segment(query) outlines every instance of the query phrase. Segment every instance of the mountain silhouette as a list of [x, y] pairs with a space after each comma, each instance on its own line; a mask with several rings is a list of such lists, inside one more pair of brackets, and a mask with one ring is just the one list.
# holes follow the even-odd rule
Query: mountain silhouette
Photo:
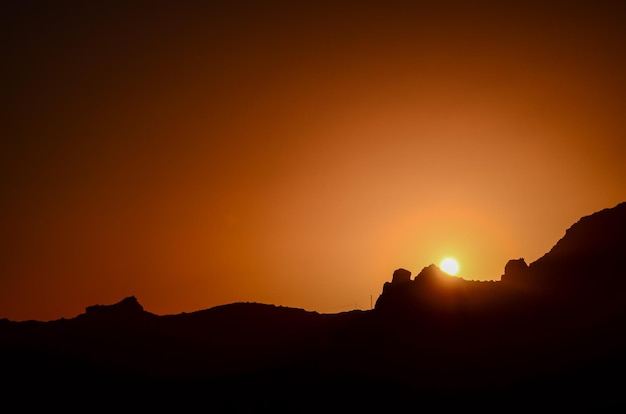
[[294, 308], [258, 303], [234, 303], [189, 313], [158, 315], [146, 311], [135, 297], [128, 297], [115, 304], [89, 306], [84, 313], [72, 318], [45, 322], [0, 320], [0, 360], [4, 379], [2, 400], [18, 399], [22, 405], [37, 404], [83, 407], [81, 401], [89, 400], [89, 407], [207, 409], [213, 412], [256, 411], [385, 410], [410, 407], [509, 409], [513, 408], [594, 409], [623, 405], [621, 373], [626, 366], [626, 272], [621, 261], [626, 257], [626, 202], [582, 218], [571, 226], [548, 253], [528, 265], [522, 257], [506, 262], [501, 281], [471, 281], [445, 274], [434, 264], [426, 266], [413, 278], [409, 269], [397, 268], [385, 284], [373, 310], [323, 314]]
[[543, 290], [556, 290], [563, 293], [571, 293], [585, 295], [590, 294], [589, 290], [597, 291], [623, 291], [625, 281], [623, 264], [626, 242], [626, 203], [622, 203], [612, 208], [608, 208], [582, 218], [567, 230], [564, 237], [558, 241], [550, 251], [528, 266], [528, 271], [512, 278], [517, 282]]

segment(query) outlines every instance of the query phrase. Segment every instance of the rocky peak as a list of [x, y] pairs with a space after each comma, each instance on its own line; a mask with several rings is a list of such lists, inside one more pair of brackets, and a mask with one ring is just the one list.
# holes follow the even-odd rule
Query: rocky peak
[[138, 301], [135, 296], [129, 296], [117, 303], [110, 305], [94, 305], [86, 307], [86, 317], [105, 318], [127, 318], [145, 314], [144, 308]]
[[434, 281], [447, 276], [438, 266], [434, 264], [430, 264], [429, 266], [424, 267], [416, 277], [415, 282], [421, 283]]
[[524, 258], [520, 258], [516, 259], [512, 259], [507, 262], [504, 269], [504, 273], [501, 277], [501, 281], [506, 282], [513, 282], [521, 280], [527, 275], [528, 271], [528, 266]]
[[394, 284], [405, 283], [410, 281], [411, 273], [410, 271], [403, 268], [399, 268], [393, 272], [392, 278], [392, 282], [390, 283]]

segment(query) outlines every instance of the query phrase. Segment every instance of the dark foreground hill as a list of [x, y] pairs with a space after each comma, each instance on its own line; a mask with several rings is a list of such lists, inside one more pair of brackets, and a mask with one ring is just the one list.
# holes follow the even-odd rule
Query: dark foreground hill
[[409, 270], [397, 269], [377, 300], [375, 310], [325, 314], [259, 303], [235, 303], [196, 312], [161, 316], [146, 311], [133, 296], [116, 304], [91, 306], [75, 318], [45, 322], [0, 320], [0, 364], [2, 371], [1, 401], [17, 401], [25, 408], [43, 405], [85, 409], [137, 409], [170, 408], [179, 411], [281, 411], [298, 412], [409, 409], [413, 410], [467, 408], [500, 410], [541, 409], [598, 409], [625, 405], [623, 374], [626, 364], [626, 271], [622, 265], [626, 254], [626, 202], [580, 219], [549, 252], [532, 264], [516, 258], [507, 263], [501, 281], [485, 282], [469, 281], [445, 275], [434, 265], [427, 266], [412, 279]]

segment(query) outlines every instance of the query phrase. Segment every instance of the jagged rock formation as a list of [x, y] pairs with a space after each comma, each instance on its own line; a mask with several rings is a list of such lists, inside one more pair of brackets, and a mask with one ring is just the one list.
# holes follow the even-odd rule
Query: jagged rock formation
[[[456, 312], [461, 308], [467, 310], [485, 309], [491, 306], [496, 306], [498, 299], [495, 294], [496, 282], [469, 281], [464, 279], [446, 274], [436, 264], [430, 264], [422, 269], [413, 280], [403, 280], [399, 282], [388, 282], [384, 284], [382, 293], [376, 301], [375, 310], [383, 312], [405, 312], [430, 311], [434, 310], [450, 312]], [[401, 271], [409, 272], [403, 269], [397, 269], [394, 274]]]
[[395, 270], [392, 276], [392, 284], [398, 284], [408, 282], [410, 281], [411, 273], [411, 272], [405, 269], [401, 268], [396, 270]]
[[[592, 295], [615, 301], [626, 297], [626, 272], [623, 261], [626, 256], [626, 202], [584, 217], [570, 227], [550, 251], [529, 266], [523, 258], [512, 259], [507, 262], [500, 282], [491, 283], [468, 281], [446, 275], [435, 264], [425, 267], [411, 282], [410, 272], [401, 268], [394, 272], [392, 283], [385, 283], [382, 293], [375, 304], [377, 309], [395, 309], [420, 308], [426, 305], [444, 301], [444, 296], [455, 296], [457, 302], [496, 305], [504, 297], [516, 303], [522, 298], [529, 300], [560, 301], [593, 300]], [[553, 306], [548, 303], [541, 303], [542, 306]]]
[[509, 260], [505, 266], [504, 273], [501, 277], [501, 281], [511, 283], [515, 283], [519, 281], [523, 282], [524, 278], [527, 277], [528, 270], [528, 266], [523, 257], [518, 259], [513, 259]]
[[117, 303], [110, 305], [101, 305], [99, 304], [86, 307], [86, 312], [82, 316], [89, 318], [98, 318], [102, 319], [107, 318], [119, 319], [120, 318], [126, 319], [130, 318], [134, 319], [146, 315], [147, 313], [139, 302], [135, 296], [129, 296]]

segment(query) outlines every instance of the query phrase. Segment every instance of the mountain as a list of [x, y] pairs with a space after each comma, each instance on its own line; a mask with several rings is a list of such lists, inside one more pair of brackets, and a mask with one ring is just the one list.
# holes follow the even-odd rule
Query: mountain
[[373, 310], [326, 314], [260, 303], [233, 303], [191, 313], [157, 315], [146, 311], [135, 297], [128, 297], [113, 305], [93, 305], [74, 318], [45, 322], [0, 320], [0, 362], [3, 374], [2, 401], [17, 398], [24, 407], [39, 404], [84, 407], [118, 409], [207, 409], [212, 412], [255, 411], [386, 410], [411, 407], [502, 409], [515, 408], [591, 409], [622, 405], [622, 373], [626, 363], [626, 272], [620, 262], [626, 255], [626, 202], [582, 218], [568, 229], [551, 250], [532, 264], [519, 257], [506, 263], [501, 281], [479, 282], [446, 275], [435, 264], [424, 267], [412, 280], [410, 271], [399, 267], [385, 284]]
[[563, 238], [558, 241], [548, 253], [529, 265], [528, 273], [524, 276], [527, 280], [519, 280], [519, 282], [535, 285], [537, 288], [547, 290], [551, 289], [586, 295], [590, 289], [594, 291], [609, 291], [622, 292], [626, 286], [626, 282], [624, 266], [626, 239], [626, 203], [621, 203], [612, 208], [608, 208], [582, 218], [568, 229]]

